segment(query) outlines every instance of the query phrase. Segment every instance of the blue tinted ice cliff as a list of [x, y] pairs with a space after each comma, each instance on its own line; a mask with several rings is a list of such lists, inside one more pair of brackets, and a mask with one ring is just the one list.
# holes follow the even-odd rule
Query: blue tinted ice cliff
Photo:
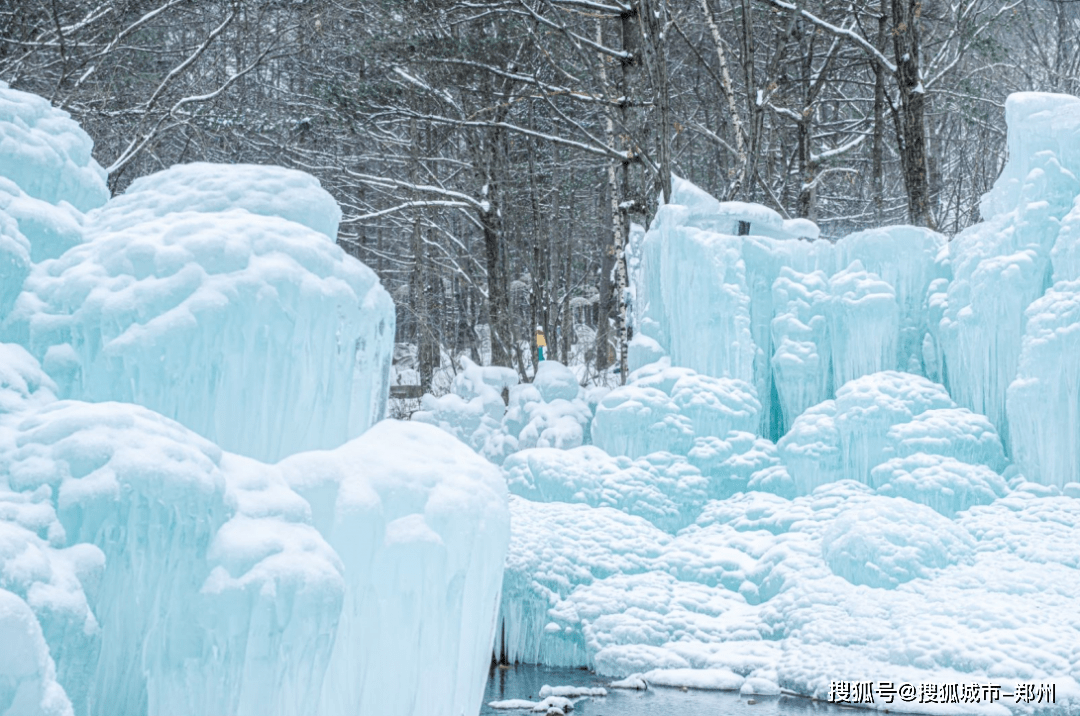
[[272, 716], [377, 714], [455, 716], [478, 711], [487, 670], [509, 534], [508, 492], [497, 468], [452, 437], [430, 426], [383, 421], [394, 330], [394, 306], [372, 272], [336, 247], [339, 207], [311, 176], [275, 167], [185, 165], [140, 179], [111, 201], [87, 134], [45, 100], [0, 86], [0, 341], [0, 438], [0, 716]]

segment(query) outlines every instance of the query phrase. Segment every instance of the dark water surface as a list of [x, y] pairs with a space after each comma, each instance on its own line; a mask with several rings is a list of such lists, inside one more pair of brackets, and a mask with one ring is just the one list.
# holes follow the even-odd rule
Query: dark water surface
[[605, 687], [609, 696], [598, 698], [583, 698], [575, 703], [571, 716], [840, 716], [851, 716], [854, 711], [799, 697], [781, 696], [741, 696], [736, 692], [701, 691], [659, 687], [651, 687], [646, 691], [611, 689], [608, 685], [612, 679], [599, 677], [585, 670], [519, 665], [508, 669], [496, 668], [491, 671], [480, 716], [533, 716], [528, 710], [495, 710], [486, 705], [492, 701], [515, 699], [539, 700], [539, 691], [543, 685], [560, 686]]

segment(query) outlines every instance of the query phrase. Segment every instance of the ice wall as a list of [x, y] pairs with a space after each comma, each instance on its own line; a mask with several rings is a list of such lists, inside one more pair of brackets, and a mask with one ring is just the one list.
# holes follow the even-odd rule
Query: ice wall
[[[674, 365], [690, 367], [709, 376], [741, 379], [754, 385], [761, 403], [759, 432], [777, 440], [805, 407], [832, 395], [834, 387], [865, 374], [892, 369], [925, 373], [923, 342], [927, 331], [925, 300], [928, 284], [945, 273], [936, 259], [946, 239], [933, 231], [901, 226], [856, 233], [832, 243], [818, 239], [818, 228], [806, 220], [783, 221], [775, 212], [757, 205], [718, 202], [687, 181], [676, 180], [672, 201], [658, 210], [657, 217], [635, 250], [640, 256], [632, 273], [635, 329], [643, 336], [635, 342], [633, 370], [666, 354]], [[739, 236], [740, 221], [750, 233]]]
[[[1007, 407], [1007, 390], [1020, 369], [1020, 356], [1027, 320], [1025, 310], [1044, 293], [1054, 279], [1051, 253], [1060, 234], [1066, 234], [1057, 255], [1062, 270], [1068, 275], [1070, 222], [1065, 219], [1080, 191], [1076, 173], [1080, 168], [1076, 145], [1080, 130], [1080, 99], [1062, 95], [1019, 93], [1010, 96], [1006, 103], [1009, 159], [992, 190], [983, 197], [980, 208], [984, 222], [963, 231], [950, 242], [948, 257], [952, 277], [938, 300], [943, 310], [938, 336], [950, 390], [959, 404], [987, 415], [1019, 451], [1032, 450], [1011, 440], [1012, 422], [1008, 416], [1016, 410]], [[1020, 437], [1021, 444], [1030, 438]]]

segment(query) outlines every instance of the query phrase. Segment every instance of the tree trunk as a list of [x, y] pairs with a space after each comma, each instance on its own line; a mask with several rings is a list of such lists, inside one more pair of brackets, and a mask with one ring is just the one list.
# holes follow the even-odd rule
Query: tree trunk
[[[874, 221], [875, 225], [882, 225], [884, 221], [884, 123], [885, 92], [884, 77], [885, 69], [876, 61], [873, 65], [875, 76], [874, 112], [874, 123], [872, 141], [872, 196]], [[885, 0], [881, 0], [879, 11], [876, 48], [884, 54], [886, 39], [887, 9]]]
[[[417, 352], [417, 366], [420, 377], [421, 391], [428, 394], [431, 390], [434, 368], [433, 354], [438, 356], [438, 348], [434, 345], [433, 327], [425, 267], [425, 253], [420, 220], [421, 216], [418, 212], [412, 223], [411, 247], [413, 256], [413, 262], [410, 275], [410, 293], [412, 297], [412, 307], [415, 317]], [[419, 162], [418, 155], [419, 137], [415, 119], [410, 123], [410, 181], [417, 183]], [[413, 191], [413, 200], [419, 200], [419, 194]]]
[[927, 142], [925, 118], [926, 94], [920, 75], [920, 40], [918, 28], [922, 7], [921, 0], [892, 0], [894, 48], [900, 97], [903, 140], [903, 174], [908, 201], [908, 219], [911, 224], [933, 228], [934, 222], [932, 213], [927, 156]]

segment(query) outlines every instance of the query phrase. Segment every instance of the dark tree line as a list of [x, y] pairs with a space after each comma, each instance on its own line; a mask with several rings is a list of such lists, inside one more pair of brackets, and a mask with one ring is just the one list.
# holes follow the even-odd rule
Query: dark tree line
[[595, 375], [624, 362], [627, 331], [622, 298], [627, 278], [623, 251], [632, 223], [645, 224], [670, 193], [672, 171], [724, 199], [760, 202], [788, 217], [811, 217], [829, 237], [887, 223], [914, 223], [953, 233], [978, 220], [978, 203], [1004, 162], [1003, 98], [1016, 90], [1078, 91], [1080, 5], [1046, 0], [308, 0], [0, 0], [0, 78], [63, 106], [90, 132], [114, 192], [139, 176], [185, 161], [277, 163], [312, 172], [339, 201], [345, 214], [338, 242], [378, 272], [399, 306], [399, 342], [415, 346], [415, 360], [425, 389], [445, 356], [467, 355], [532, 374], [534, 327], [543, 327], [553, 358], [588, 366]]

